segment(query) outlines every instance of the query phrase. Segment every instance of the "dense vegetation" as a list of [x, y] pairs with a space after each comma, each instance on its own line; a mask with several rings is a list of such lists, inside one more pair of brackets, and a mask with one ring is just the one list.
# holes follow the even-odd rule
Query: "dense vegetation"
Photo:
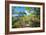
[[[18, 14], [18, 16], [12, 16], [12, 26], [13, 28], [17, 28], [30, 27], [39, 27], [40, 25], [40, 8], [32, 7], [25, 7], [25, 10], [29, 13], [27, 14], [24, 12], [19, 11], [21, 12], [17, 12], [17, 11], [12, 14]], [[19, 6], [19, 8], [20, 8], [20, 7]], [[32, 11], [32, 12], [31, 13], [31, 11]]]

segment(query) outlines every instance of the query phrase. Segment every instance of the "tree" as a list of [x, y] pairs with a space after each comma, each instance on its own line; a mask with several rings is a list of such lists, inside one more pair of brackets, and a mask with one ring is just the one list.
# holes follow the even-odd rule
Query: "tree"
[[25, 7], [26, 10], [30, 11], [31, 9], [31, 7]]

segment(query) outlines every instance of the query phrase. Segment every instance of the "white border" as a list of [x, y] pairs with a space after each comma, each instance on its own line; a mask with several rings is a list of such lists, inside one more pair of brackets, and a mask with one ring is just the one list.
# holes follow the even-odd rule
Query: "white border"
[[[34, 30], [42, 30], [43, 28], [43, 9], [42, 5], [28, 5], [16, 4], [9, 4], [9, 14], [10, 12], [9, 18], [10, 16], [9, 22], [10, 20], [9, 25], [9, 30], [10, 32], [17, 31], [23, 31]], [[34, 28], [12, 28], [12, 6], [17, 6], [28, 7], [40, 7], [40, 27]]]

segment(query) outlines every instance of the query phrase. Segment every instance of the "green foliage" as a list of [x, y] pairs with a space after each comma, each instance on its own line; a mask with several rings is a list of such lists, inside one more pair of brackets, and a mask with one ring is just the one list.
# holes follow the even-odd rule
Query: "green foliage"
[[40, 16], [40, 8], [34, 8], [34, 12], [35, 10], [34, 14], [38, 16], [39, 14]]
[[32, 9], [29, 7], [25, 7], [25, 9], [30, 11]]

